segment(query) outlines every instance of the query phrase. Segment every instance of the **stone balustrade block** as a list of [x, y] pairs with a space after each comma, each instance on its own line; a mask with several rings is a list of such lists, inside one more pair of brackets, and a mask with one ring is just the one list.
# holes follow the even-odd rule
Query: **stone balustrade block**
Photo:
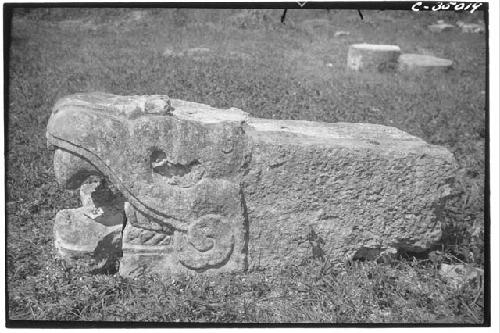
[[[455, 162], [451, 153], [443, 147], [431, 145], [396, 128], [364, 123], [322, 123], [309, 121], [260, 119], [234, 108], [224, 110], [162, 96], [123, 96], [95, 93], [68, 96], [57, 102], [47, 127], [47, 142], [56, 148], [55, 168], [58, 182], [75, 189], [90, 175], [100, 175], [124, 196], [123, 210], [126, 220], [122, 235], [121, 274], [127, 276], [153, 272], [170, 276], [180, 273], [210, 274], [225, 271], [242, 271], [258, 267], [269, 268], [297, 265], [312, 257], [323, 257], [333, 261], [356, 259], [373, 259], [381, 254], [397, 250], [425, 251], [441, 239], [440, 208], [453, 190]], [[82, 229], [71, 231], [84, 234], [89, 231], [82, 224]]]

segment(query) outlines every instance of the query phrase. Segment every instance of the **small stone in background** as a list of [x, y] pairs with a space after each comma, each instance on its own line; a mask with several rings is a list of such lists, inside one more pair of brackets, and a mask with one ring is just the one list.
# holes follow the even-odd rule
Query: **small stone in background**
[[195, 61], [206, 61], [211, 59], [214, 57], [214, 53], [211, 49], [203, 47], [196, 47], [194, 48], [190, 48], [183, 51], [178, 54], [178, 56], [185, 57]]
[[334, 37], [339, 37], [346, 36], [350, 35], [350, 32], [346, 31], [341, 31], [343, 30], [335, 32]]
[[146, 15], [146, 13], [144, 11], [140, 10], [133, 10], [130, 14], [130, 18], [135, 21], [142, 20]]
[[462, 21], [458, 21], [456, 22], [457, 26], [461, 28], [462, 32], [467, 33], [484, 33], [485, 29], [484, 24], [478, 23], [466, 23]]
[[401, 53], [399, 46], [395, 45], [388, 45], [368, 44], [365, 43], [361, 44], [354, 44], [349, 47], [348, 54], [348, 68], [358, 71], [361, 70], [376, 70], [381, 71], [396, 68], [398, 58]]
[[80, 200], [83, 207], [90, 206], [94, 206], [94, 204], [91, 197], [92, 193], [93, 192], [99, 187], [101, 183], [98, 181], [96, 182], [89, 183], [85, 184], [82, 184], [80, 188]]
[[208, 48], [202, 47], [196, 47], [194, 48], [190, 48], [184, 51], [183, 54], [189, 56], [200, 56], [205, 55], [211, 52], [212, 51]]
[[477, 279], [479, 282], [484, 275], [484, 271], [482, 269], [474, 267], [470, 265], [459, 264], [455, 264], [451, 265], [442, 263], [439, 274], [451, 285], [456, 288], [459, 288], [463, 285], [475, 279]]
[[248, 54], [243, 52], [237, 51], [229, 51], [227, 54], [229, 58], [234, 59], [239, 59], [248, 60], [252, 58], [251, 55]]
[[170, 57], [176, 56], [177, 54], [171, 49], [167, 47], [163, 52], [163, 56]]
[[452, 30], [455, 26], [451, 24], [445, 22], [441, 20], [440, 19], [441, 23], [433, 24], [428, 26], [428, 29], [433, 32], [439, 32]]

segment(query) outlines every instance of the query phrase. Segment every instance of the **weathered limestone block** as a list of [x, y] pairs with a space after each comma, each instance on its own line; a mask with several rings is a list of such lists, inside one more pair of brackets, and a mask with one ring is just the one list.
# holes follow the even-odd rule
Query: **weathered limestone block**
[[47, 137], [50, 144], [72, 157], [54, 159], [67, 163], [55, 176], [73, 185], [96, 171], [114, 185], [125, 197], [126, 226], [123, 231], [123, 257], [120, 264], [120, 273], [128, 277], [150, 271], [173, 276], [178, 273], [212, 273], [262, 267], [271, 268], [300, 263], [311, 257], [326, 257], [333, 261], [361, 258], [369, 259], [400, 249], [423, 252], [441, 239], [440, 208], [452, 191], [455, 163], [452, 154], [444, 148], [432, 145], [397, 129], [381, 125], [257, 119], [238, 109], [220, 110], [201, 104], [169, 99], [165, 96], [118, 96], [106, 94], [80, 94], [66, 97], [57, 103], [48, 124]]
[[324, 124], [302, 121], [283, 121], [250, 119], [248, 132], [253, 142], [252, 159], [243, 183], [249, 218], [249, 264], [254, 265], [269, 266], [278, 265], [285, 257], [288, 262], [298, 263], [311, 252], [311, 242], [306, 239], [311, 235], [310, 228], [324, 241], [322, 251], [331, 258], [372, 258], [390, 248], [423, 251], [439, 240], [441, 235], [440, 222], [435, 213], [441, 199], [450, 193], [446, 183], [450, 180], [453, 161], [451, 154], [443, 148], [427, 145], [422, 141], [394, 128], [368, 124]]
[[401, 53], [399, 46], [395, 45], [358, 44], [352, 44], [348, 50], [348, 68], [356, 71], [365, 70], [376, 70], [381, 71], [394, 69], [396, 67], [398, 58]]
[[430, 70], [435, 71], [447, 71], [451, 69], [453, 64], [451, 60], [440, 58], [431, 55], [413, 54], [402, 54], [398, 60], [398, 71], [426, 71]]

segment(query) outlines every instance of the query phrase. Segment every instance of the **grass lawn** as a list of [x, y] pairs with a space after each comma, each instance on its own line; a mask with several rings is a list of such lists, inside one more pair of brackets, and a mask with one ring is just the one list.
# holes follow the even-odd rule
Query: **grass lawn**
[[[467, 34], [456, 30], [439, 33], [430, 32], [426, 27], [441, 18], [451, 22], [483, 20], [483, 13], [363, 11], [363, 21], [356, 10], [288, 10], [285, 26], [279, 23], [281, 10], [195, 10], [151, 9], [135, 12], [125, 9], [32, 9], [14, 11], [10, 43], [9, 84], [7, 126], [8, 135], [6, 180], [8, 317], [13, 320], [61, 320], [274, 323], [311, 322], [336, 323], [483, 323], [484, 284], [476, 279], [457, 288], [439, 274], [440, 263], [461, 263], [480, 268], [484, 265], [484, 219], [486, 80], [486, 38], [484, 34]], [[55, 181], [52, 163], [53, 152], [46, 147], [45, 131], [51, 109], [57, 99], [70, 93], [100, 91], [117, 94], [161, 94], [223, 108], [237, 107], [257, 117], [335, 122], [367, 122], [393, 126], [451, 150], [458, 162], [457, 178], [460, 194], [442, 207], [443, 237], [441, 246], [430, 255], [401, 253], [396, 258], [382, 262], [356, 262], [337, 265], [312, 259], [299, 266], [280, 271], [250, 271], [244, 274], [222, 274], [216, 280], [190, 276], [176, 281], [156, 276], [127, 279], [114, 275], [90, 275], [55, 258], [52, 231], [54, 217], [59, 209], [79, 207], [78, 194], [59, 188]], [[355, 73], [346, 68], [348, 45], [361, 42], [399, 45], [404, 53], [424, 53], [454, 60], [454, 69], [447, 73]], [[176, 57], [171, 54], [193, 47], [210, 48], [205, 55]], [[318, 25], [303, 24], [308, 19], [322, 19]], [[334, 36], [338, 30], [349, 31], [347, 36]]]

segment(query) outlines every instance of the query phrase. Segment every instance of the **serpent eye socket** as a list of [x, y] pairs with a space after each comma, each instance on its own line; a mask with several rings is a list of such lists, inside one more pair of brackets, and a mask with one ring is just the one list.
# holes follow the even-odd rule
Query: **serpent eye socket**
[[179, 163], [175, 163], [168, 160], [167, 155], [162, 149], [153, 148], [150, 157], [150, 168], [152, 172], [160, 175], [166, 177], [172, 177], [177, 176], [181, 177], [191, 172], [193, 167], [199, 164], [198, 160], [195, 160], [190, 163], [186, 164]]
[[163, 151], [158, 149], [154, 149], [151, 154], [150, 157], [150, 166], [154, 173], [160, 173], [160, 171], [161, 167], [165, 165], [167, 163], [166, 153]]

